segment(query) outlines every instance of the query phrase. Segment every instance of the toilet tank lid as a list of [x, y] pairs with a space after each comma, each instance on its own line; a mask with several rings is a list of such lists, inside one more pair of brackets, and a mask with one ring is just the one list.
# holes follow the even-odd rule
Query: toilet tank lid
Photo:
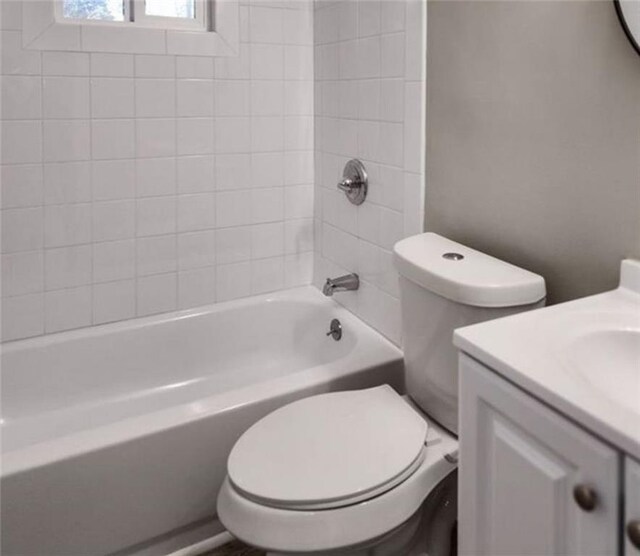
[[546, 294], [545, 281], [541, 276], [455, 242], [434, 233], [425, 233], [400, 240], [394, 247], [394, 262], [399, 273], [411, 281], [445, 298], [471, 306], [484, 307], [511, 307], [535, 303], [544, 298]]

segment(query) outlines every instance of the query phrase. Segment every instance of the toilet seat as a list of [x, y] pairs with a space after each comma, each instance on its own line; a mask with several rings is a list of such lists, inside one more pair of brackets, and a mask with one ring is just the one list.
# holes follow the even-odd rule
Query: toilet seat
[[303, 399], [283, 407], [264, 418], [247, 430], [233, 448], [228, 461], [229, 480], [238, 493], [255, 502], [276, 508], [295, 510], [324, 510], [350, 505], [378, 496], [402, 483], [420, 467], [425, 457], [424, 445], [428, 429], [428, 423], [390, 387], [384, 385], [364, 390], [331, 393]]
[[[316, 508], [298, 509], [279, 507], [257, 501], [239, 490], [227, 476], [218, 497], [218, 516], [223, 524], [233, 535], [250, 545], [269, 551], [286, 553], [331, 551], [365, 544], [388, 533], [403, 524], [416, 512], [433, 489], [458, 466], [444, 457], [458, 449], [458, 442], [452, 435], [437, 424], [429, 421], [422, 413], [412, 407], [411, 402], [393, 393], [395, 397], [427, 424], [428, 433], [421, 450], [424, 458], [415, 471], [404, 480], [376, 496], [331, 508], [320, 510]], [[357, 392], [345, 392], [351, 396]]]

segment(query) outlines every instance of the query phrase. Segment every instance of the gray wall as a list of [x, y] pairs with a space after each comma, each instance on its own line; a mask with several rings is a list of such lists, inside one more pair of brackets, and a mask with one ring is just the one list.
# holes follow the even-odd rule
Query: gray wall
[[523, 1], [497, 2], [473, 1], [429, 1], [427, 43], [427, 155], [426, 228], [544, 275], [547, 280], [550, 302], [563, 301], [616, 287], [620, 259], [630, 256], [640, 257], [640, 58], [628, 43], [609, 1]]

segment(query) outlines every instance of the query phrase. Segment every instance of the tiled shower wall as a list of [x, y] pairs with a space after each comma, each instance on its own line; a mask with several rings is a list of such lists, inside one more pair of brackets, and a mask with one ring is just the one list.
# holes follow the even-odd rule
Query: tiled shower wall
[[[357, 272], [362, 280], [359, 291], [337, 294], [334, 298], [395, 342], [400, 343], [400, 310], [397, 275], [393, 267], [391, 250], [395, 241], [422, 230], [424, 167], [424, 93], [426, 57], [426, 2], [418, 0], [342, 0], [338, 2], [316, 2], [314, 16], [315, 92], [315, 244], [316, 248], [314, 283], [320, 287], [327, 276], [333, 277], [349, 272]], [[352, 206], [335, 185], [341, 178], [343, 165], [351, 158], [359, 158], [364, 162], [370, 178], [369, 196], [360, 207]]]
[[173, 310], [309, 283], [313, 272], [313, 46], [312, 9], [307, 1], [241, 3], [241, 44], [239, 57], [219, 58], [44, 52], [21, 49], [21, 9], [18, 1], [3, 0], [1, 25], [2, 121], [2, 339], [9, 340]]

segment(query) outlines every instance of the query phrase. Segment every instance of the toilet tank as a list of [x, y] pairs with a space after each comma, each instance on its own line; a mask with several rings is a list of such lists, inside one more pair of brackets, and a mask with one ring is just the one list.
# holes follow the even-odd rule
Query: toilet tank
[[546, 292], [544, 279], [538, 275], [452, 241], [433, 233], [425, 233], [399, 241], [394, 248], [394, 262], [400, 275], [400, 287], [403, 343], [407, 394], [431, 417], [456, 435], [458, 428], [458, 375], [457, 352], [452, 343], [453, 329], [544, 306]]

